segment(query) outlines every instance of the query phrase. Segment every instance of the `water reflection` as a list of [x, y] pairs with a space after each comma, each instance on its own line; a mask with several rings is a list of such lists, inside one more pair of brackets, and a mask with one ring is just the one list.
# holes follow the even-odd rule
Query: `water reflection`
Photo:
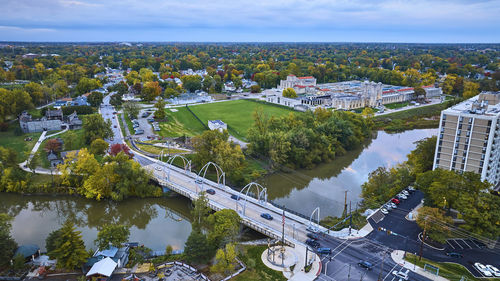
[[390, 134], [380, 131], [372, 141], [367, 143], [363, 147], [353, 150], [329, 163], [320, 165], [312, 170], [301, 170], [290, 173], [276, 173], [261, 180], [262, 184], [268, 188], [268, 198], [281, 205], [304, 214], [309, 215], [319, 205], [321, 212], [321, 217], [341, 215], [344, 208], [345, 191], [347, 190], [347, 202], [352, 201], [353, 210], [360, 199], [361, 185], [366, 181], [370, 172], [381, 166], [389, 167], [406, 160], [407, 154], [415, 148], [415, 141], [437, 134], [437, 129], [421, 129], [395, 134]]
[[68, 219], [73, 221], [82, 233], [87, 247], [95, 248], [93, 241], [96, 237], [98, 230], [105, 224], [125, 224], [131, 226], [130, 241], [137, 241], [151, 248], [159, 250], [164, 249], [167, 244], [171, 244], [176, 249], [182, 248], [191, 230], [189, 208], [189, 200], [181, 196], [168, 198], [132, 199], [118, 203], [110, 202], [97, 202], [78, 197], [62, 196], [26, 196], [2, 193], [0, 201], [0, 212], [4, 212], [14, 217], [12, 235], [19, 244], [30, 243], [35, 243], [43, 248], [45, 244], [45, 238], [52, 231], [58, 228]]

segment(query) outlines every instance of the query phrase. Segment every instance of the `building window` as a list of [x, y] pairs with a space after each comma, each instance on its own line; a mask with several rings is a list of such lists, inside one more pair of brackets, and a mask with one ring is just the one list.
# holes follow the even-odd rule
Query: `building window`
[[446, 120], [446, 114], [443, 114], [442, 116], [442, 120]]
[[458, 142], [460, 141], [460, 137], [458, 136], [456, 139], [457, 143]]
[[462, 124], [459, 124], [458, 129], [462, 129]]
[[457, 158], [457, 156], [453, 156], [453, 162], [455, 162]]
[[460, 122], [462, 122], [464, 118], [463, 116], [460, 116], [459, 119]]
[[465, 164], [463, 162], [461, 165], [461, 170], [464, 170]]
[[468, 126], [468, 130], [471, 130], [471, 127], [473, 126], [469, 125]]
[[471, 124], [472, 124], [473, 120], [473, 118], [469, 118], [468, 123]]
[[459, 144], [458, 142], [456, 143], [455, 144], [455, 148], [458, 148]]
[[437, 156], [437, 158], [440, 158], [440, 153], [438, 151]]
[[457, 133], [457, 135], [460, 135], [461, 134], [461, 130], [458, 130]]

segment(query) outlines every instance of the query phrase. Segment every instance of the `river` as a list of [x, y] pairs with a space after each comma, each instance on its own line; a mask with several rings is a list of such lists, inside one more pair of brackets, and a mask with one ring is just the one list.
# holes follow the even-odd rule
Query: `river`
[[391, 167], [406, 160], [407, 154], [417, 146], [414, 142], [437, 134], [437, 129], [418, 129], [395, 134], [389, 134], [383, 131], [378, 131], [376, 137], [366, 142], [363, 146], [351, 151], [329, 163], [320, 165], [310, 170], [298, 170], [291, 173], [282, 172], [273, 174], [260, 181], [263, 186], [267, 187], [268, 199], [291, 210], [310, 216], [316, 207], [320, 207], [320, 217], [331, 216], [340, 216], [344, 210], [345, 192], [347, 190], [347, 205], [351, 201], [353, 210], [360, 201], [361, 185], [368, 179], [369, 173], [381, 166]]
[[[0, 213], [4, 212], [14, 217], [12, 224], [12, 235], [19, 244], [37, 244], [44, 250], [45, 239], [50, 232], [59, 228], [62, 223], [69, 219], [75, 222], [77, 229], [81, 232], [87, 248], [95, 248], [94, 242], [99, 228], [105, 224], [125, 224], [130, 226], [130, 241], [135, 241], [155, 250], [163, 250], [168, 243], [175, 249], [182, 249], [191, 231], [189, 205], [189, 200], [179, 195], [166, 198], [130, 199], [118, 203], [110, 202], [100, 202], [72, 196], [25, 196], [17, 194], [0, 193]], [[277, 173], [264, 178], [261, 183], [268, 188], [268, 198], [276, 203], [303, 214], [310, 214], [316, 207], [320, 207], [320, 216], [339, 216], [343, 210], [345, 190], [347, 192], [347, 200], [352, 202], [354, 208], [360, 200], [361, 184], [366, 181], [370, 172], [383, 165], [389, 167], [406, 160], [406, 155], [415, 148], [415, 141], [437, 134], [437, 129], [411, 130], [397, 134], [388, 134], [381, 131], [372, 139], [357, 149], [349, 152], [330, 163], [320, 165], [310, 170], [301, 170], [290, 173]]]

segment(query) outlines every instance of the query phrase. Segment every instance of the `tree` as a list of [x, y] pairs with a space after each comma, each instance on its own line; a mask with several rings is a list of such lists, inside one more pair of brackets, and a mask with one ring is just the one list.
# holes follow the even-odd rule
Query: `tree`
[[411, 172], [415, 175], [426, 172], [432, 170], [433, 164], [436, 145], [437, 138], [438, 137], [435, 136], [427, 138], [415, 142], [417, 145], [415, 149], [410, 152], [407, 157], [408, 158], [407, 162], [410, 168]]
[[166, 103], [162, 100], [159, 100], [155, 105], [155, 109], [156, 107], [157, 109], [154, 114], [155, 118], [159, 119], [160, 120], [164, 120], [166, 116], [165, 107]]
[[99, 249], [106, 249], [110, 245], [119, 248], [124, 243], [128, 241], [130, 235], [130, 231], [128, 226], [119, 224], [121, 225], [107, 224], [109, 225], [104, 225], [98, 233], [97, 238], [95, 241], [96, 244]]
[[82, 264], [86, 262], [88, 255], [80, 231], [76, 231], [74, 224], [68, 219], [59, 230], [59, 236], [55, 243], [55, 249], [49, 255], [57, 260], [57, 267], [71, 270], [81, 266]]
[[235, 266], [234, 265], [236, 258], [236, 251], [234, 243], [230, 243], [225, 246], [225, 250], [221, 249], [218, 249], [216, 253], [215, 260], [215, 264], [211, 267], [211, 271], [213, 272], [220, 273], [218, 274], [226, 273], [226, 274], [234, 270]]
[[414, 90], [414, 94], [417, 100], [421, 101], [425, 101], [426, 97], [426, 91], [421, 87], [415, 87]]
[[143, 100], [148, 101], [152, 101], [154, 100], [161, 94], [162, 90], [158, 83], [159, 82], [146, 82], [143, 87], [141, 91], [141, 95]]
[[77, 148], [76, 145], [79, 143], [77, 138], [78, 138], [77, 134], [74, 131], [70, 130], [65, 133], [64, 144], [64, 149], [67, 150], [73, 150]]
[[235, 242], [237, 237], [239, 233], [240, 223], [241, 218], [239, 216], [234, 210], [230, 209], [224, 209], [211, 214], [208, 218], [208, 224], [210, 227], [210, 231], [208, 235], [208, 241], [215, 249], [228, 243]]
[[43, 87], [39, 84], [34, 82], [30, 82], [24, 86], [24, 90], [30, 95], [33, 102], [33, 103], [38, 105], [42, 103], [45, 96]]
[[365, 117], [373, 117], [374, 113], [374, 110], [370, 107], [365, 107], [362, 112], [361, 114]]
[[449, 227], [445, 226], [446, 224], [450, 225], [454, 222], [451, 217], [445, 216], [444, 211], [437, 208], [427, 207], [424, 206], [418, 210], [418, 215], [416, 221], [419, 227], [426, 230], [426, 234], [433, 240], [442, 243], [444, 243], [449, 236], [450, 235], [450, 231]]
[[123, 102], [122, 97], [120, 94], [115, 94], [110, 97], [110, 101], [109, 102], [112, 106], [117, 107], [121, 106]]
[[109, 146], [109, 144], [105, 141], [102, 139], [98, 138], [93, 141], [92, 142], [90, 145], [90, 152], [95, 155], [104, 155]]
[[479, 84], [474, 82], [466, 81], [464, 83], [463, 97], [466, 99], [468, 99], [479, 94]]
[[198, 198], [192, 201], [194, 206], [192, 210], [191, 209], [191, 213], [193, 217], [192, 225], [193, 229], [200, 229], [204, 227], [208, 227], [207, 222], [207, 218], [210, 213], [211, 213], [211, 209], [208, 206], [208, 199], [206, 196], [205, 192], [201, 192]]
[[31, 159], [30, 161], [29, 159], [28, 165], [27, 165], [30, 170], [32, 170], [33, 174], [35, 174], [35, 169], [39, 166], [41, 161], [39, 153], [35, 153]]
[[75, 89], [77, 94], [78, 95], [82, 95], [91, 91], [92, 90], [102, 87], [102, 85], [100, 81], [96, 79], [86, 78], [88, 77], [84, 77], [80, 79]]
[[139, 76], [140, 76], [142, 82], [144, 83], [149, 82], [156, 81], [158, 77], [157, 76], [157, 75], [153, 73], [153, 71], [147, 68], [141, 68], [139, 72]]
[[93, 141], [98, 138], [103, 139], [109, 138], [113, 136], [113, 133], [111, 129], [111, 124], [110, 120], [104, 120], [100, 114], [91, 114], [83, 117], [83, 122], [84, 138], [86, 143], [89, 144]]
[[188, 262], [200, 263], [204, 263], [208, 261], [212, 256], [212, 252], [207, 240], [206, 236], [199, 230], [193, 229], [185, 244], [184, 253]]
[[12, 257], [13, 257], [14, 253], [17, 248], [17, 244], [10, 234], [11, 230], [11, 225], [12, 217], [4, 213], [0, 213], [0, 265], [7, 265]]
[[250, 86], [250, 89], [251, 93], [260, 93], [261, 91], [261, 87], [258, 85], [254, 85]]
[[132, 158], [134, 154], [132, 153], [127, 145], [123, 144], [113, 144], [110, 149], [110, 155], [115, 156], [122, 152], [131, 158]]
[[127, 102], [123, 104], [123, 112], [128, 116], [133, 119], [137, 118], [138, 115], [140, 110], [139, 105], [133, 102]]
[[[46, 243], [46, 250], [49, 255], [55, 251], [58, 245], [58, 241], [60, 238], [61, 234], [61, 230], [59, 229], [52, 231], [47, 237], [45, 241]], [[54, 256], [50, 256], [51, 258], [55, 258]]]
[[87, 98], [88, 103], [92, 106], [95, 107], [99, 107], [103, 100], [103, 94], [100, 92], [92, 92]]
[[168, 256], [172, 255], [173, 251], [173, 248], [170, 244], [166, 246], [165, 255]]
[[172, 88], [166, 88], [164, 92], [164, 97], [167, 98], [171, 98], [179, 96], [180, 93], [174, 89]]
[[48, 152], [52, 151], [56, 153], [60, 151], [61, 151], [61, 142], [57, 139], [50, 139], [46, 142], [45, 146], [45, 150]]
[[292, 88], [288, 88], [283, 90], [283, 97], [292, 98], [297, 98], [298, 96], [294, 89]]
[[201, 82], [201, 77], [197, 75], [186, 75], [181, 78], [183, 85], [182, 83], [183, 88], [187, 90], [189, 92], [195, 92], [196, 90], [200, 90], [202, 85]]

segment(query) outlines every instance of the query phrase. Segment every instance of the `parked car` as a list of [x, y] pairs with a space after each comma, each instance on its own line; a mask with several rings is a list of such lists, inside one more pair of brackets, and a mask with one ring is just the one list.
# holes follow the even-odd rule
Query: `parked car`
[[400, 204], [400, 200], [399, 200], [395, 198], [394, 197], [391, 201], [391, 202], [396, 204], [396, 205]]
[[414, 192], [415, 190], [416, 189], [412, 186], [408, 186], [406, 190], [410, 192]]
[[307, 237], [314, 240], [318, 240], [319, 239], [319, 235], [315, 233], [308, 232], [306, 235]]
[[231, 199], [238, 200], [240, 200], [240, 197], [237, 195], [233, 195], [235, 194], [231, 195]]
[[150, 115], [148, 114], [150, 113], [145, 112], [141, 115], [143, 118], [144, 118]]
[[213, 189], [207, 189], [206, 192], [207, 193], [211, 195], [214, 195], [215, 194], [215, 190]]
[[409, 197], [409, 192], [405, 190], [404, 190], [400, 193], [402, 194], [408, 197]]
[[393, 209], [396, 209], [397, 207], [398, 206], [394, 203], [392, 202], [390, 203], [389, 203]]
[[488, 268], [484, 265], [478, 262], [476, 262], [475, 264], [474, 262], [474, 267], [485, 276], [488, 277], [492, 277], [493, 275]]
[[371, 270], [373, 268], [373, 264], [371, 264], [371, 263], [367, 261], [362, 260], [358, 262], [358, 266], [359, 266], [367, 270]]
[[385, 215], [387, 215], [389, 213], [387, 209], [383, 208], [381, 208], [380, 211]]
[[144, 130], [140, 129], [135, 131], [135, 135], [139, 135], [144, 134]]
[[396, 197], [399, 199], [406, 200], [407, 198], [408, 197], [403, 194], [398, 194]]
[[260, 216], [265, 219], [268, 220], [273, 220], [273, 217], [268, 213], [262, 213]]
[[409, 279], [408, 275], [409, 269], [405, 270], [407, 271], [401, 271], [403, 270], [397, 271], [393, 271], [392, 274], [399, 278], [403, 280], [407, 280]]
[[320, 254], [328, 255], [331, 254], [331, 249], [329, 248], [318, 248], [317, 251]]
[[500, 277], [500, 270], [494, 266], [490, 265], [486, 265], [486, 268], [496, 277]]
[[114, 125], [114, 128], [117, 128], [117, 125]]
[[305, 241], [307, 242], [305, 243], [313, 248], [318, 248], [320, 247], [320, 243], [312, 239], [308, 239]]
[[462, 258], [463, 256], [462, 254], [454, 252], [447, 252], [446, 255], [453, 258]]

